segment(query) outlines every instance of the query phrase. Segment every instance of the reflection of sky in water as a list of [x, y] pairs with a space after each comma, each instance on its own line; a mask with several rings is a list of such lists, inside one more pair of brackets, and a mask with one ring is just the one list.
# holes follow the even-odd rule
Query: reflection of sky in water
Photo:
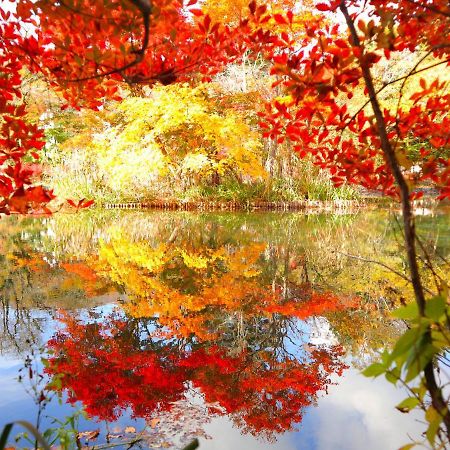
[[[334, 377], [335, 385], [328, 386], [328, 394], [319, 391], [318, 407], [308, 407], [304, 413], [302, 423], [297, 426], [298, 431], [282, 434], [275, 443], [268, 443], [241, 433], [240, 429], [227, 417], [216, 417], [204, 425], [205, 431], [214, 439], [208, 440], [201, 439], [201, 450], [242, 449], [254, 450], [268, 448], [289, 450], [293, 449], [316, 450], [384, 450], [395, 449], [409, 442], [408, 435], [417, 436], [422, 428], [413, 414], [401, 414], [394, 407], [407, 395], [381, 378], [373, 380], [362, 377], [356, 369], [347, 369], [341, 377]], [[33, 423], [36, 419], [37, 408], [21, 384], [17, 383], [18, 370], [23, 366], [23, 361], [15, 356], [0, 356], [0, 427], [12, 420], [27, 420]], [[303, 361], [308, 361], [308, 351], [303, 344], [328, 345], [336, 344], [336, 338], [327, 319], [317, 316], [306, 320], [292, 319], [292, 324], [298, 330], [283, 339], [284, 350]], [[120, 296], [116, 293], [81, 299], [76, 305], [101, 305], [92, 309], [93, 315], [84, 310], [78, 310], [78, 317], [87, 322], [101, 321], [102, 317], [113, 312], [116, 305], [112, 303]], [[51, 425], [52, 417], [62, 418], [73, 413], [77, 408], [64, 403], [60, 404], [56, 399], [45, 409], [42, 430]], [[51, 318], [51, 314], [44, 311], [30, 311], [33, 319], [39, 318], [42, 329], [41, 342], [45, 342], [52, 337], [56, 325]], [[132, 420], [124, 413], [117, 422], [108, 426], [111, 430], [117, 427], [134, 426], [139, 429], [145, 426], [144, 419]], [[82, 419], [79, 430], [106, 429], [105, 423], [92, 423]], [[290, 239], [282, 235], [288, 228], [281, 227], [280, 236], [273, 246], [283, 248]], [[439, 233], [440, 244], [444, 249], [448, 248], [448, 235]], [[426, 221], [418, 221], [423, 230], [431, 233], [433, 226]], [[49, 238], [59, 239], [55, 233], [43, 234]], [[149, 323], [149, 332], [155, 331], [154, 324]], [[22, 238], [27, 239], [32, 235], [22, 234]], [[254, 220], [257, 215], [248, 215]], [[22, 431], [17, 426], [15, 433]], [[186, 348], [190, 349], [190, 343], [186, 343]], [[351, 364], [350, 357], [345, 362]], [[58, 262], [52, 265], [57, 269]], [[275, 259], [275, 265], [281, 261]]]
[[[363, 448], [367, 450], [394, 449], [409, 442], [407, 435], [417, 435], [415, 417], [411, 414], [401, 414], [393, 408], [405, 397], [405, 393], [396, 389], [382, 378], [373, 380], [362, 377], [356, 369], [347, 369], [342, 377], [335, 377], [336, 384], [328, 387], [328, 394], [320, 393], [317, 407], [309, 407], [305, 412], [302, 423], [296, 426], [297, 431], [283, 434], [273, 444], [243, 433], [226, 417], [217, 417], [203, 427], [212, 440], [200, 439], [202, 450], [222, 450], [236, 448], [244, 448], [248, 450], [270, 448], [288, 450], [294, 449], [315, 450], [355, 450]], [[0, 427], [12, 420], [29, 420], [32, 424], [36, 420], [37, 406], [32, 403], [23, 386], [16, 381], [18, 370], [24, 364], [20, 359], [3, 357], [0, 360], [0, 382], [2, 393], [0, 400]], [[125, 412], [116, 422], [106, 425], [105, 422], [93, 423], [80, 418], [80, 430], [100, 429], [102, 433], [117, 428], [122, 430], [127, 426], [133, 426], [138, 430], [146, 426], [143, 419], [132, 420]], [[51, 427], [53, 417], [62, 418], [75, 412], [79, 405], [72, 406], [64, 403], [60, 404], [54, 399], [46, 408], [43, 417], [42, 428]], [[295, 321], [301, 331], [292, 341], [286, 340], [287, 350], [302, 354], [301, 346], [311, 334], [311, 322]], [[101, 316], [111, 313], [115, 307], [113, 303], [92, 309]], [[54, 331], [54, 322], [45, 322], [44, 339], [50, 338]], [[329, 329], [326, 321], [315, 322], [315, 332], [320, 331], [320, 324], [324, 327], [323, 332], [324, 336], [329, 336]], [[16, 427], [13, 434], [21, 432], [20, 427]]]
[[217, 439], [201, 442], [201, 448], [208, 450], [226, 450], [236, 448], [244, 448], [250, 450], [269, 448], [283, 450], [299, 449], [306, 450], [393, 450], [410, 442], [407, 435], [418, 436], [420, 428], [416, 422], [418, 415], [410, 414], [402, 414], [393, 408], [405, 397], [405, 393], [396, 389], [382, 378], [373, 380], [362, 377], [355, 369], [348, 369], [343, 377], [336, 380], [339, 384], [330, 387], [328, 395], [323, 395], [318, 402], [318, 407], [308, 407], [298, 431], [280, 436], [275, 444], [265, 444], [249, 436], [242, 436], [237, 428], [233, 428], [232, 424], [225, 418], [220, 418], [205, 427], [207, 432]]
[[[380, 379], [372, 380], [363, 377], [356, 371], [351, 369], [345, 372], [344, 377], [338, 380], [339, 384], [329, 388], [329, 394], [319, 398], [318, 407], [312, 407], [307, 410], [297, 432], [287, 433], [279, 437], [276, 443], [266, 443], [251, 436], [242, 434], [226, 417], [217, 418], [205, 426], [205, 432], [211, 436], [213, 440], [200, 440], [202, 450], [226, 450], [237, 448], [252, 450], [268, 448], [288, 450], [294, 449], [315, 450], [384, 450], [395, 449], [409, 442], [407, 434], [417, 436], [420, 429], [415, 422], [416, 417], [411, 414], [401, 414], [393, 408], [404, 398], [404, 393]], [[21, 363], [5, 368], [4, 362], [1, 366], [0, 380], [3, 394], [0, 400], [0, 427], [11, 420], [20, 419], [32, 422], [36, 419], [36, 407], [30, 408], [29, 397], [13, 379]], [[54, 402], [45, 411], [45, 416], [60, 417], [68, 415], [76, 410], [69, 405], [60, 405]], [[130, 420], [125, 414], [117, 422], [108, 425], [110, 429], [132, 425], [139, 429], [145, 424], [143, 420]], [[82, 419], [80, 423], [80, 430], [105, 429], [105, 424], [89, 423]], [[52, 420], [46, 419], [42, 425], [50, 424]], [[15, 431], [20, 431], [18, 426]]]

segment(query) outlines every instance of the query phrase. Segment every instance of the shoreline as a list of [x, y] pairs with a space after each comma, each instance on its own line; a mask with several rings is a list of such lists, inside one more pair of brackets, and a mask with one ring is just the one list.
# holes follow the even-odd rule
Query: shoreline
[[275, 202], [258, 201], [252, 202], [229, 202], [207, 201], [203, 202], [195, 201], [166, 201], [134, 202], [102, 203], [101, 207], [105, 209], [133, 209], [187, 211], [278, 211], [282, 212], [310, 210], [339, 210], [358, 209], [367, 206], [367, 202], [360, 200], [347, 200], [323, 201], [303, 200], [305, 201]]
[[[356, 200], [330, 200], [326, 201], [316, 200], [282, 201], [276, 201], [272, 202], [264, 201], [240, 202], [234, 201], [223, 202], [217, 201], [153, 201], [131, 202], [109, 202], [97, 203], [101, 208], [106, 209], [156, 210], [169, 211], [243, 211], [251, 212], [264, 211], [277, 211], [281, 212], [298, 211], [332, 211], [355, 210], [373, 207], [395, 207], [396, 203], [392, 198], [380, 196], [365, 196]], [[433, 207], [440, 203], [435, 198], [425, 197], [413, 202], [413, 208]]]

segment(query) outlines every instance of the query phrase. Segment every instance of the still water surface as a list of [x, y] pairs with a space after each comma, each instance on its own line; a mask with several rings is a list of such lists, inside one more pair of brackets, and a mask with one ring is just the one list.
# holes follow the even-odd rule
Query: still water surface
[[[373, 259], [403, 272], [405, 263], [395, 217], [387, 211], [366, 211], [353, 215], [254, 214], [202, 214], [105, 211], [37, 218], [12, 217], [0, 220], [0, 295], [1, 307], [0, 362], [0, 427], [17, 418], [37, 424], [42, 431], [60, 427], [55, 418], [80, 432], [100, 432], [80, 436], [80, 444], [99, 447], [108, 443], [145, 448], [170, 448], [185, 445], [197, 436], [203, 449], [396, 449], [422, 432], [417, 416], [401, 414], [393, 407], [406, 396], [383, 379], [365, 379], [359, 372], [402, 332], [404, 325], [389, 319], [389, 311], [411, 295], [409, 284], [379, 264], [366, 262]], [[419, 217], [420, 233], [437, 267], [450, 253], [448, 213]], [[15, 446], [32, 447], [23, 437]], [[48, 432], [49, 439], [56, 438], [56, 432]]]

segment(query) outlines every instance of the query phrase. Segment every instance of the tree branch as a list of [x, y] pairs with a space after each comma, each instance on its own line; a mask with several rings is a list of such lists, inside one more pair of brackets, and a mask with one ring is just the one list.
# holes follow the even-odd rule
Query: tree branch
[[145, 52], [148, 47], [150, 36], [150, 16], [152, 12], [152, 3], [148, 0], [129, 0], [141, 13], [143, 19], [144, 33], [142, 40], [141, 48], [133, 52], [136, 55], [134, 60], [120, 67], [112, 69], [111, 70], [94, 75], [73, 79], [66, 79], [61, 81], [69, 83], [83, 82], [108, 76], [115, 74], [122, 74], [122, 72], [140, 63], [143, 59]]
[[450, 18], [450, 12], [443, 11], [431, 5], [423, 3], [420, 3], [414, 0], [405, 0], [408, 2], [416, 6], [423, 8], [427, 10], [443, 16], [448, 17]]
[[[344, 0], [339, 6], [347, 24], [354, 46], [359, 47], [361, 51], [359, 62], [376, 122], [382, 150], [400, 191], [403, 219], [403, 224], [406, 250], [411, 280], [420, 316], [425, 317], [425, 297], [417, 260], [415, 223], [409, 193], [409, 188], [403, 175], [396, 155], [388, 136], [386, 124], [378, 99], [369, 65], [364, 54], [364, 47], [361, 43], [355, 26]], [[427, 389], [430, 394], [433, 407], [441, 414], [446, 428], [447, 436], [450, 440], [450, 413], [441, 391], [437, 385], [434, 373], [433, 363], [431, 360], [424, 369], [424, 373]], [[429, 336], [432, 331], [428, 330]]]
[[[382, 87], [375, 91], [375, 97], [370, 97], [358, 110], [348, 121], [344, 126], [343, 129], [347, 128], [350, 123], [354, 121], [358, 114], [367, 106], [372, 102], [372, 99], [376, 99], [379, 94], [388, 86], [403, 80], [405, 80], [410, 77], [417, 74], [435, 67], [440, 65], [450, 63], [450, 58], [443, 61], [438, 62], [418, 70], [410, 71], [408, 74], [391, 81], [384, 83]], [[418, 64], [420, 64], [421, 60]]]
[[[356, 255], [347, 254], [347, 253], [339, 251], [334, 252], [338, 253], [349, 258], [358, 260], [369, 263], [375, 264], [385, 268], [386, 269], [395, 274], [404, 280], [412, 284], [412, 280], [403, 274], [391, 267], [386, 264], [379, 261], [363, 257]], [[424, 288], [429, 294], [433, 295], [434, 293], [430, 290], [426, 288]]]

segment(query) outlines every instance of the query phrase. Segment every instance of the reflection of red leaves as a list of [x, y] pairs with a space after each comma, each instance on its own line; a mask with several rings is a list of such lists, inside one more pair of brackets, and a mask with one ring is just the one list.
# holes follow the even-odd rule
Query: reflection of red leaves
[[70, 273], [74, 273], [84, 280], [89, 281], [95, 282], [98, 278], [96, 272], [90, 268], [90, 267], [83, 263], [63, 263], [59, 265]]
[[[253, 434], [265, 434], [269, 437], [273, 433], [280, 433], [291, 429], [294, 424], [301, 421], [304, 407], [309, 406], [316, 398], [318, 391], [325, 390], [330, 381], [329, 374], [334, 373], [340, 374], [345, 366], [338, 361], [342, 353], [339, 348], [314, 351], [308, 363], [288, 358], [279, 361], [269, 355], [264, 362], [254, 355], [243, 353], [237, 358], [231, 358], [222, 352], [222, 361], [234, 365], [234, 370], [228, 373], [223, 372], [217, 362], [220, 354], [216, 350], [204, 359], [202, 365], [197, 365], [193, 381], [194, 385], [202, 390], [207, 402], [220, 405], [244, 430]], [[199, 355], [193, 354], [188, 360], [197, 359]]]
[[330, 312], [342, 310], [349, 308], [356, 307], [359, 301], [357, 298], [347, 298], [340, 296], [338, 296], [330, 292], [321, 293], [315, 292], [310, 292], [305, 299], [297, 300], [296, 299], [287, 301], [282, 303], [278, 302], [267, 305], [264, 310], [271, 313], [279, 313], [286, 316], [296, 317], [301, 319], [305, 319], [312, 316], [319, 316]]
[[256, 352], [242, 351], [239, 355], [230, 356], [227, 351], [217, 346], [188, 350], [159, 342], [154, 349], [146, 340], [147, 349], [142, 347], [135, 322], [111, 319], [103, 323], [84, 324], [65, 316], [66, 329], [55, 336], [48, 344], [54, 355], [49, 361], [47, 372], [61, 380], [61, 389], [69, 390], [69, 402], [82, 401], [88, 414], [106, 420], [116, 420], [126, 408], [130, 408], [135, 417], [148, 417], [157, 410], [169, 410], [173, 401], [183, 398], [188, 381], [201, 390], [207, 403], [211, 404], [210, 414], [230, 414], [237, 424], [250, 433], [264, 433], [268, 436], [291, 429], [294, 424], [301, 421], [303, 408], [315, 401], [318, 391], [326, 389], [332, 373], [340, 374], [345, 366], [339, 361], [342, 351], [339, 347], [328, 349], [313, 349], [303, 361], [288, 358], [276, 359], [271, 352], [263, 350]]
[[68, 199], [67, 202], [69, 205], [77, 209], [82, 209], [87, 208], [93, 205], [94, 204], [94, 200], [85, 200], [84, 198], [76, 202], [74, 200]]
[[143, 417], [147, 416], [157, 409], [168, 409], [171, 402], [182, 397], [184, 376], [175, 370], [172, 362], [152, 351], [146, 351], [134, 346], [133, 334], [119, 331], [121, 327], [114, 327], [114, 322], [109, 325], [115, 328], [108, 330], [107, 326], [95, 323], [84, 325], [69, 319], [67, 323], [67, 330], [58, 334], [48, 343], [55, 351], [55, 355], [50, 361], [48, 372], [54, 374], [61, 374], [62, 388], [70, 389], [69, 402], [82, 401], [88, 414], [107, 420], [116, 420], [126, 408], [130, 408], [135, 416]]
[[226, 374], [235, 373], [238, 369], [242, 360], [241, 357], [237, 358], [233, 358], [227, 357], [225, 352], [218, 347], [213, 347], [206, 350], [204, 349], [200, 349], [194, 352], [185, 360], [181, 364], [182, 366], [190, 368], [195, 368], [213, 366], [218, 374], [224, 375]]

